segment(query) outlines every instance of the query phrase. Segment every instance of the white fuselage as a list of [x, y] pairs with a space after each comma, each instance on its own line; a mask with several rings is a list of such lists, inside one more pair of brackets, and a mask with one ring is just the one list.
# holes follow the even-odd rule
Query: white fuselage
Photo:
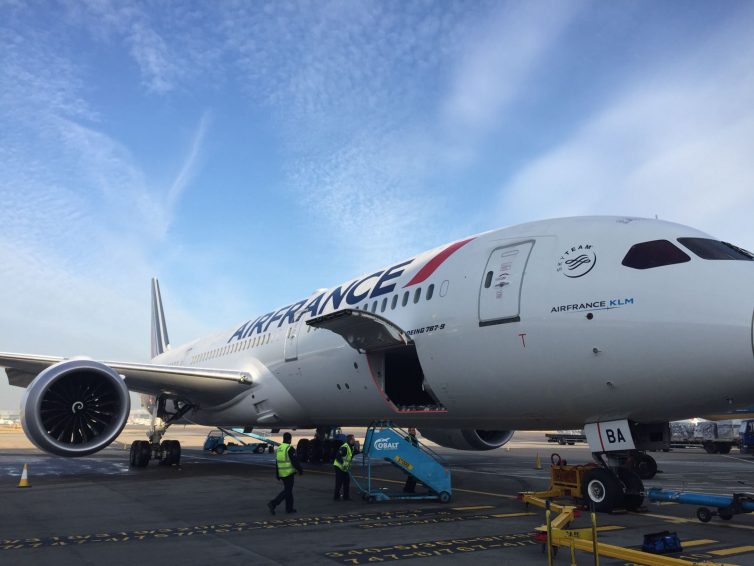
[[[254, 387], [222, 406], [199, 406], [188, 416], [194, 422], [211, 425], [290, 427], [363, 425], [383, 419], [406, 425], [493, 430], [582, 427], [583, 423], [627, 418], [639, 422], [667, 421], [754, 404], [754, 355], [752, 337], [754, 306], [754, 261], [704, 260], [679, 244], [678, 237], [710, 238], [692, 228], [656, 220], [598, 217], [544, 221], [488, 232], [364, 275], [216, 335], [174, 349], [154, 359], [154, 363], [247, 370], [254, 378]], [[305, 324], [313, 318], [346, 308], [370, 311], [399, 327], [413, 340], [422, 378], [421, 385], [401, 393], [402, 374], [416, 374], [417, 368], [404, 361], [394, 362], [353, 349], [340, 334]], [[631, 268], [621, 264], [633, 244], [666, 239], [690, 257], [690, 261], [646, 269]], [[390, 399], [390, 386], [402, 396], [430, 394], [434, 402], [413, 404]]]

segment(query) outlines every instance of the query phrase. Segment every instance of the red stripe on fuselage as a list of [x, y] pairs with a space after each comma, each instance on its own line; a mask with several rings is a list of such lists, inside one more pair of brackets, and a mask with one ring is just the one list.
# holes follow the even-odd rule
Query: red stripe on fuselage
[[459, 249], [475, 238], [472, 237], [452, 244], [443, 250], [425, 264], [403, 288], [416, 284], [421, 283], [431, 276], [440, 265]]

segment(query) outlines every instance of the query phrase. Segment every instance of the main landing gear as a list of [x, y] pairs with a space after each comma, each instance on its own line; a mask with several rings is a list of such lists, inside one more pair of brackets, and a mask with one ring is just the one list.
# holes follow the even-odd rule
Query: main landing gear
[[[161, 440], [171, 424], [180, 419], [193, 408], [191, 404], [176, 400], [160, 397], [152, 409], [152, 424], [148, 433], [149, 440], [138, 440], [132, 442], [130, 450], [130, 466], [134, 468], [145, 468], [152, 459], [158, 460], [161, 465], [179, 465], [181, 456], [181, 446], [178, 440]], [[164, 426], [158, 427], [156, 423], [158, 418], [162, 420]], [[167, 406], [170, 400], [170, 407]]]
[[588, 506], [599, 512], [610, 512], [617, 508], [624, 508], [633, 512], [642, 506], [644, 499], [644, 488], [643, 479], [651, 479], [657, 471], [656, 461], [650, 455], [634, 450], [624, 452], [593, 453], [594, 458], [598, 465], [583, 473], [581, 484], [582, 497]]
[[[314, 464], [327, 464], [332, 462], [336, 457], [339, 449], [346, 440], [346, 435], [343, 434], [340, 427], [317, 427], [314, 438], [310, 439], [305, 438], [298, 441], [296, 448], [297, 455], [300, 462]], [[354, 453], [355, 456], [360, 451], [360, 447], [357, 442]]]

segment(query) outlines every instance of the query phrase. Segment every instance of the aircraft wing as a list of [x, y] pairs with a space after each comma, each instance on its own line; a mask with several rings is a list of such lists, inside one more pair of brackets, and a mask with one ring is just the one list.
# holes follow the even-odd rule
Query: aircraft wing
[[[102, 363], [110, 367], [123, 376], [126, 385], [130, 391], [154, 395], [167, 394], [183, 397], [192, 402], [214, 404], [229, 400], [246, 390], [253, 384], [253, 376], [245, 371], [140, 363], [102, 361]], [[0, 367], [5, 368], [9, 384], [26, 388], [40, 372], [53, 365], [68, 359], [63, 357], [28, 355], [13, 353], [0, 353]]]

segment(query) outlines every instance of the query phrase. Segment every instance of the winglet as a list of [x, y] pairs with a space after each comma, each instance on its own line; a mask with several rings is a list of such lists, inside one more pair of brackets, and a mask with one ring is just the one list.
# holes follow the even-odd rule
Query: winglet
[[159, 284], [157, 278], [152, 278], [151, 293], [151, 357], [154, 358], [168, 350], [170, 347], [164, 314]]

